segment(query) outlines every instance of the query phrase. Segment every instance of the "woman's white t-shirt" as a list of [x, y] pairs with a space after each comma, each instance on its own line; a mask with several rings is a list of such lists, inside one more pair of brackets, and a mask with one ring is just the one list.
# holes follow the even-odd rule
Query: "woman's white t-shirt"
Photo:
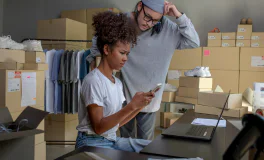
[[[77, 126], [77, 130], [82, 132], [86, 132], [88, 134], [96, 134], [92, 128], [87, 110], [88, 105], [92, 104], [96, 104], [99, 106], [103, 107], [103, 117], [107, 117], [121, 110], [123, 102], [125, 101], [125, 98], [123, 92], [123, 86], [121, 81], [117, 78], [113, 76], [115, 79], [115, 83], [111, 82], [108, 78], [101, 73], [99, 69], [96, 68], [87, 75], [84, 79], [82, 84], [80, 100], [78, 114], [79, 121], [79, 125]], [[116, 126], [102, 134], [100, 135], [102, 136], [110, 140], [116, 141], [116, 132], [117, 130], [119, 125], [116, 125]]]

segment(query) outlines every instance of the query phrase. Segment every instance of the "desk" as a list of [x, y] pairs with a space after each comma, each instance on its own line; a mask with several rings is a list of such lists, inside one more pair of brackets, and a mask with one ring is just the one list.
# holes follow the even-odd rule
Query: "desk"
[[108, 160], [108, 159], [115, 160], [146, 160], [149, 158], [158, 158], [156, 159], [169, 158], [167, 157], [162, 156], [146, 155], [140, 154], [132, 152], [123, 151], [111, 149], [95, 147], [85, 146], [86, 147], [82, 147], [71, 152], [56, 159], [57, 160], [65, 160], [63, 159], [67, 158], [67, 160], [76, 160], [74, 159], [83, 160], [91, 160], [91, 159], [81, 155], [78, 155], [79, 153], [86, 152], [98, 153], [104, 155], [104, 158]]
[[[165, 137], [160, 135], [139, 153], [147, 154], [165, 156], [185, 158], [192, 158], [199, 157], [205, 160], [218, 160], [222, 159], [223, 154], [239, 132], [239, 130], [227, 121], [226, 128], [217, 128], [213, 138], [211, 142], [207, 142], [198, 140], [192, 140], [177, 138]], [[194, 110], [189, 110], [173, 124], [180, 123], [190, 123], [196, 118], [212, 118], [217, 119], [217, 116], [212, 115], [200, 114], [194, 112]], [[248, 154], [246, 154], [243, 159], [248, 159]]]

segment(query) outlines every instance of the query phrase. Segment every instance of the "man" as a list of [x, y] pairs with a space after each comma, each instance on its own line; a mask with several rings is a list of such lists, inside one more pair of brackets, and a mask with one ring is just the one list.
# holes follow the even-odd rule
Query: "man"
[[[147, 92], [154, 88], [159, 83], [165, 83], [167, 73], [171, 59], [176, 48], [177, 49], [194, 48], [199, 47], [200, 44], [199, 37], [194, 27], [189, 18], [183, 13], [179, 12], [175, 5], [172, 4], [163, 0], [143, 0], [138, 2], [134, 12], [127, 14], [136, 24], [140, 32], [138, 39], [137, 45], [133, 48], [127, 62], [121, 71], [122, 75], [121, 79], [124, 86], [124, 93], [128, 104], [137, 91]], [[149, 105], [147, 106], [140, 112], [129, 122], [124, 126], [120, 128], [121, 136], [151, 140], [154, 136], [154, 132], [156, 112], [160, 107], [164, 85], [159, 91], [155, 93], [155, 97]], [[96, 46], [96, 36], [93, 39], [93, 45], [91, 49], [91, 54], [87, 57], [87, 61], [94, 65], [94, 57], [100, 54]], [[163, 15], [174, 17], [174, 22], [173, 22]], [[137, 123], [137, 128], [135, 128], [135, 119]], [[137, 135], [135, 132], [137, 129]]]

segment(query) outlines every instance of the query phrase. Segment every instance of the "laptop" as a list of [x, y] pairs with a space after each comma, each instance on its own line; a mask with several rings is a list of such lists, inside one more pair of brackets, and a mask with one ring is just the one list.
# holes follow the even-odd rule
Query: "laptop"
[[174, 137], [178, 137], [192, 139], [197, 139], [201, 140], [210, 141], [213, 137], [213, 136], [221, 118], [225, 107], [228, 101], [230, 94], [230, 90], [229, 93], [223, 107], [218, 119], [216, 126], [195, 125], [192, 124], [176, 123], [164, 131], [162, 133], [163, 136]]

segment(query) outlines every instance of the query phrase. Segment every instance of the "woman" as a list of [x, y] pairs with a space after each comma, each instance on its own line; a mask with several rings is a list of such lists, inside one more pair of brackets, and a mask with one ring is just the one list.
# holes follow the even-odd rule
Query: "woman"
[[135, 152], [139, 152], [145, 146], [151, 142], [148, 140], [115, 137], [117, 129], [127, 123], [141, 111], [145, 106], [149, 104], [154, 96], [154, 93], [150, 92], [146, 93], [140, 92], [136, 93], [131, 102], [122, 108], [122, 105], [125, 100], [123, 93], [123, 89], [121, 81], [112, 75], [113, 70], [120, 70], [124, 65], [127, 60], [131, 45], [134, 46], [137, 40], [137, 33], [135, 28], [126, 15], [121, 13], [117, 14], [110, 12], [103, 12], [105, 13], [100, 13], [93, 17], [93, 26], [95, 30], [95, 36], [97, 36], [97, 46], [101, 54], [102, 58], [100, 65], [86, 76], [83, 82], [81, 92], [81, 100], [79, 108], [79, 125], [77, 126], [78, 134], [76, 142], [76, 148], [84, 146], [94, 146]]

